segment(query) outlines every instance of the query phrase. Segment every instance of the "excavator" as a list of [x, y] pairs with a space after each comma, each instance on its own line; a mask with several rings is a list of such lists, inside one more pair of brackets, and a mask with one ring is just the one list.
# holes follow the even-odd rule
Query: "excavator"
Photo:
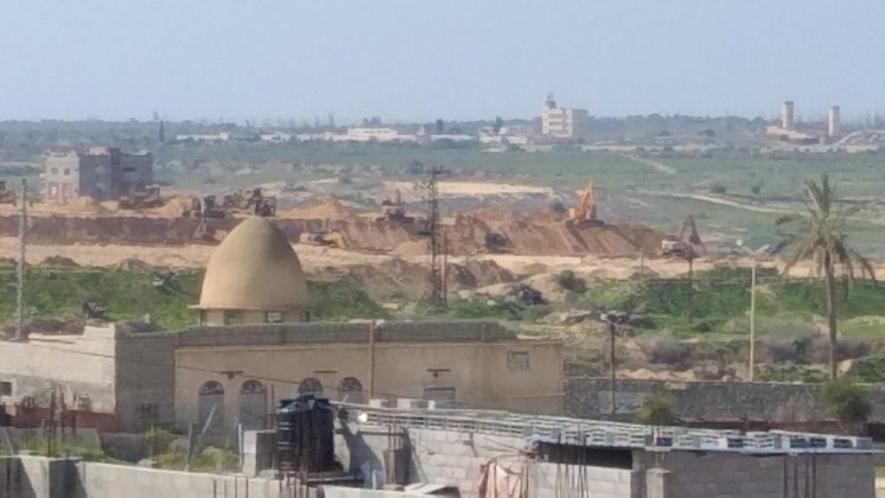
[[705, 251], [704, 245], [700, 237], [698, 229], [693, 215], [688, 215], [682, 225], [678, 237], [670, 236], [665, 237], [661, 242], [661, 255], [671, 257], [671, 256], [685, 259], [694, 258], [699, 254]]
[[588, 184], [581, 194], [577, 204], [573, 207], [569, 209], [569, 219], [572, 223], [579, 224], [591, 224], [598, 225], [604, 223], [597, 218], [597, 211], [595, 189], [593, 182]]

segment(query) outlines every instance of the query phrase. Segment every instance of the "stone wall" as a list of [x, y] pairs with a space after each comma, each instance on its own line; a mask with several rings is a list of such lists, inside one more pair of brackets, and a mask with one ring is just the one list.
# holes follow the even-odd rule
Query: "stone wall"
[[[775, 422], [785, 424], [815, 422], [835, 419], [823, 401], [822, 386], [813, 384], [763, 383], [733, 382], [694, 382], [619, 380], [616, 384], [616, 414], [622, 418], [629, 418], [650, 394], [666, 394], [672, 399], [677, 415], [684, 420], [717, 422], [754, 421]], [[610, 412], [610, 383], [608, 379], [594, 378], [568, 378], [565, 383], [565, 410], [567, 415], [584, 418], [596, 418], [608, 416]], [[870, 389], [869, 397], [874, 407], [872, 420], [885, 420], [885, 388], [875, 386]]]

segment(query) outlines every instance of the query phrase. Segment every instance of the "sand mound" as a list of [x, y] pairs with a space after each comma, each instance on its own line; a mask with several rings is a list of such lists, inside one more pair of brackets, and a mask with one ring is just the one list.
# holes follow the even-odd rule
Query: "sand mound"
[[97, 214], [102, 213], [106, 213], [110, 211], [97, 200], [89, 196], [81, 196], [71, 204], [73, 209], [80, 212], [93, 213]]
[[421, 256], [430, 254], [430, 247], [428, 239], [420, 239], [422, 240], [407, 241], [397, 246], [392, 252], [394, 255], [407, 257], [410, 256]]
[[162, 206], [152, 209], [151, 212], [162, 217], [173, 218], [182, 216], [184, 212], [190, 209], [191, 205], [191, 197], [180, 195], [176, 195], [171, 198]]
[[348, 219], [357, 217], [356, 214], [345, 206], [339, 201], [334, 199], [313, 206], [301, 208], [294, 208], [280, 212], [279, 216], [287, 218], [300, 219]]

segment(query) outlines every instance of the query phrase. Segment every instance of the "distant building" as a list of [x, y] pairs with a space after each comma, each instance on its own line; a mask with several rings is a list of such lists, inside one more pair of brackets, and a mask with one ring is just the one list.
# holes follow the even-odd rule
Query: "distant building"
[[181, 142], [214, 142], [227, 141], [231, 139], [231, 134], [227, 132], [221, 132], [214, 134], [182, 134], [176, 135], [176, 141]]
[[126, 153], [117, 148], [101, 147], [93, 147], [86, 153], [73, 152], [60, 154], [50, 153], [45, 159], [45, 197], [50, 200], [65, 202], [73, 200], [81, 196], [89, 196], [98, 200], [117, 199], [122, 195], [140, 189], [153, 182], [153, 156], [149, 153]]
[[548, 96], [542, 115], [542, 134], [550, 137], [566, 139], [572, 139], [580, 137], [584, 133], [585, 125], [589, 115], [588, 111], [584, 109], [558, 107], [552, 96]]
[[380, 142], [413, 142], [417, 140], [417, 136], [408, 134], [400, 134], [397, 130], [390, 128], [360, 127], [348, 128], [346, 134], [336, 136], [334, 140], [365, 142], [375, 141]]

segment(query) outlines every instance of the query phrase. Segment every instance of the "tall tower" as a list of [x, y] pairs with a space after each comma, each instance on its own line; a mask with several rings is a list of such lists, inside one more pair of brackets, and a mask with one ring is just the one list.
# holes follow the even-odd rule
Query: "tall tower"
[[836, 105], [828, 107], [827, 124], [827, 136], [832, 139], [840, 135], [841, 133], [841, 129], [840, 106]]
[[781, 124], [782, 128], [789, 130], [793, 130], [795, 125], [794, 120], [794, 101], [785, 101], [783, 104], [781, 116]]

